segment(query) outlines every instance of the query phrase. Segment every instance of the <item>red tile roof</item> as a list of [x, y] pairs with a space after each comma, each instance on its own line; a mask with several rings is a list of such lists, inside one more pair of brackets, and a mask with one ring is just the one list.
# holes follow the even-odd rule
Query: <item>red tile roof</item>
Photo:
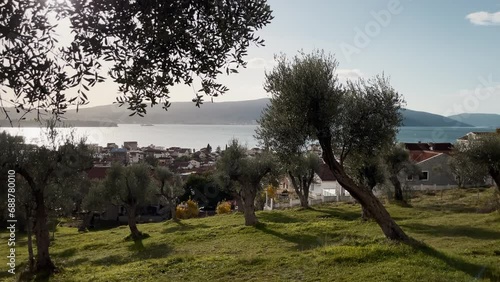
[[106, 177], [107, 171], [110, 168], [108, 167], [93, 167], [87, 171], [87, 174], [90, 179], [103, 179]]
[[323, 163], [324, 164], [321, 164], [316, 172], [322, 181], [336, 181], [336, 178], [330, 169], [327, 164]]
[[432, 151], [410, 151], [410, 159], [418, 163], [429, 159], [435, 156], [442, 154], [443, 153]]

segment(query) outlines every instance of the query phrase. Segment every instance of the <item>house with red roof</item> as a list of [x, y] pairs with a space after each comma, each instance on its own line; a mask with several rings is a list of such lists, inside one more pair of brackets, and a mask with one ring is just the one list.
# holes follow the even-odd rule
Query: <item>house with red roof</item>
[[442, 188], [455, 187], [457, 184], [455, 177], [452, 173], [449, 166], [449, 162], [452, 152], [453, 144], [449, 143], [405, 143], [406, 150], [409, 150], [410, 156], [410, 160], [414, 162], [421, 170], [420, 175], [403, 175], [402, 177], [405, 183], [414, 189], [429, 188]]

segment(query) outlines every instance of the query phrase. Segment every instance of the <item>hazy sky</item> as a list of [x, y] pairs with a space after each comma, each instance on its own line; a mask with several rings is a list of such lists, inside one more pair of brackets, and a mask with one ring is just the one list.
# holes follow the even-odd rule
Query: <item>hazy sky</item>
[[[266, 40], [266, 47], [251, 47], [248, 53], [248, 68], [230, 76], [224, 76], [219, 80], [231, 88], [229, 92], [215, 101], [247, 100], [268, 97], [262, 87], [265, 71], [272, 68], [274, 54], [283, 52], [291, 57], [301, 49], [307, 52], [317, 48], [334, 53], [340, 64], [339, 75], [345, 78], [369, 77], [384, 72], [391, 77], [391, 83], [405, 98], [408, 108], [447, 115], [465, 112], [500, 113], [500, 2], [491, 0], [478, 1], [458, 0], [380, 0], [374, 1], [348, 0], [269, 0], [275, 19], [257, 34]], [[111, 81], [93, 87], [89, 96], [92, 106], [112, 103], [117, 96], [116, 87]], [[172, 101], [190, 101], [194, 95], [193, 87], [177, 86], [172, 89]]]

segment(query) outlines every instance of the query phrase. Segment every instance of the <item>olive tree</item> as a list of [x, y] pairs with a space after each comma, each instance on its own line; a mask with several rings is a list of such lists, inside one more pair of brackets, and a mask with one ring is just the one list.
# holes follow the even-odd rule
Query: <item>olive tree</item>
[[383, 157], [388, 170], [389, 175], [389, 179], [394, 188], [394, 199], [399, 202], [406, 203], [403, 194], [402, 186], [400, 181], [401, 173], [408, 175], [416, 175], [420, 174], [420, 168], [410, 159], [410, 155], [409, 151], [405, 148], [403, 144], [395, 144], [387, 149], [387, 150]]
[[226, 189], [230, 190], [236, 197], [238, 202], [242, 204], [245, 221], [245, 225], [250, 226], [255, 226], [258, 222], [255, 212], [255, 200], [257, 195], [263, 188], [262, 182], [266, 176], [270, 175], [276, 166], [275, 161], [271, 155], [267, 152], [253, 156], [246, 156], [246, 148], [240, 145], [237, 140], [232, 140], [227, 149], [223, 152], [222, 156], [217, 162], [217, 171], [219, 176], [225, 184]]
[[128, 225], [131, 233], [131, 237], [134, 241], [142, 239], [145, 235], [138, 230], [136, 222], [136, 216], [137, 208], [146, 203], [154, 196], [156, 190], [151, 181], [151, 172], [147, 165], [141, 164], [136, 164], [125, 167], [115, 162], [109, 170], [105, 179], [99, 187], [101, 193], [95, 193], [100, 195], [104, 201], [109, 202], [117, 206], [121, 205], [124, 206], [127, 212]]
[[52, 123], [48, 130], [49, 145], [38, 145], [25, 144], [23, 139], [10, 136], [4, 132], [0, 134], [0, 167], [14, 170], [27, 184], [29, 196], [34, 204], [33, 216], [35, 224], [34, 229], [37, 251], [35, 267], [34, 271], [51, 273], [55, 268], [49, 254], [50, 238], [48, 219], [51, 205], [55, 203], [62, 205], [64, 201], [63, 196], [68, 195], [67, 191], [61, 192], [60, 180], [65, 179], [84, 171], [92, 166], [92, 152], [82, 139], [76, 143], [72, 136], [59, 136]]
[[[355, 181], [357, 185], [363, 187], [367, 187], [372, 192], [377, 185], [381, 185], [385, 183], [387, 179], [387, 170], [379, 153], [373, 156], [364, 156], [357, 154], [351, 154], [345, 162], [344, 168], [347, 174]], [[366, 221], [367, 220], [373, 218], [369, 211], [366, 207], [362, 206], [361, 218]]]
[[458, 186], [463, 188], [468, 186], [475, 185], [484, 185], [486, 179], [489, 174], [482, 161], [478, 162], [470, 159], [466, 151], [466, 145], [462, 144], [455, 144], [452, 153], [451, 157], [448, 162], [451, 173], [455, 178], [457, 182]]
[[[373, 155], [374, 151], [394, 141], [397, 129], [402, 120], [400, 109], [403, 102], [401, 96], [391, 87], [387, 78], [382, 75], [368, 80], [362, 79], [342, 85], [336, 76], [337, 61], [331, 56], [318, 51], [309, 54], [302, 53], [289, 60], [283, 55], [276, 57], [277, 65], [266, 75], [265, 90], [271, 94], [271, 104], [266, 110], [272, 109], [283, 114], [282, 122], [293, 129], [294, 135], [284, 138], [296, 138], [308, 140], [318, 140], [322, 148], [323, 159], [342, 186], [370, 213], [381, 228], [387, 238], [399, 241], [409, 241], [408, 237], [392, 218], [381, 202], [366, 185], [360, 185], [348, 175], [344, 166], [344, 161], [353, 152], [364, 155]], [[277, 135], [272, 138], [282, 138]]]
[[170, 209], [172, 220], [177, 221], [176, 212], [176, 199], [184, 194], [183, 182], [180, 176], [163, 167], [156, 167], [154, 176], [158, 183], [161, 196], [167, 200]]
[[286, 177], [290, 179], [293, 187], [299, 198], [302, 207], [307, 208], [310, 185], [313, 183], [315, 173], [318, 169], [320, 160], [316, 154], [307, 152], [307, 137], [300, 134], [296, 134], [293, 127], [287, 121], [288, 117], [286, 112], [279, 111], [278, 107], [267, 106], [258, 121], [259, 126], [256, 130], [256, 137], [262, 145], [276, 153], [278, 159], [281, 167]]
[[479, 166], [479, 168], [483, 170], [483, 172], [487, 172], [496, 184], [496, 185], [500, 192], [500, 133], [493, 133], [488, 135], [479, 137], [477, 139], [469, 141], [469, 144], [462, 149], [465, 155], [471, 162]]
[[[201, 85], [193, 100], [199, 106], [202, 101], [202, 92], [214, 98], [227, 91], [227, 87], [215, 82], [224, 69], [227, 74], [237, 72], [237, 68], [246, 66], [245, 56], [251, 43], [261, 47], [265, 42], [255, 34], [272, 20], [271, 9], [265, 0], [213, 1], [183, 0], [157, 1], [136, 1], [80, 0], [60, 1], [10, 0], [3, 4], [0, 10], [0, 62], [0, 88], [13, 94], [14, 99], [8, 99], [2, 91], [0, 97], [1, 106], [7, 117], [13, 113], [5, 108], [10, 105], [22, 112], [49, 110], [58, 116], [64, 113], [70, 105], [83, 105], [88, 103], [89, 88], [107, 79], [102, 66], [106, 64], [107, 75], [119, 88], [121, 96], [116, 99], [121, 105], [126, 104], [133, 114], [145, 114], [148, 101], [151, 105], [162, 104], [166, 110], [169, 106], [169, 89], [176, 84], [192, 85], [198, 78]], [[63, 41], [58, 38], [57, 22], [68, 22], [72, 36]]]

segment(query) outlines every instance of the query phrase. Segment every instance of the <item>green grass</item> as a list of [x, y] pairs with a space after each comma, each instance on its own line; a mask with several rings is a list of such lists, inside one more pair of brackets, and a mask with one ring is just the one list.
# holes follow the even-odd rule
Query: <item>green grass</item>
[[[242, 215], [236, 214], [197, 219], [184, 220], [179, 223], [169, 222], [138, 225], [140, 230], [152, 236], [138, 243], [123, 240], [129, 233], [127, 226], [79, 234], [75, 228], [59, 227], [50, 253], [61, 272], [50, 278], [50, 281], [420, 281], [500, 281], [500, 212], [480, 213], [493, 194], [493, 189], [484, 189], [479, 193], [475, 190], [455, 190], [433, 195], [423, 195], [412, 200], [412, 208], [387, 205], [391, 214], [408, 234], [427, 246], [415, 247], [391, 243], [385, 240], [379, 227], [373, 222], [364, 223], [359, 219], [360, 209], [357, 205], [345, 204], [316, 206], [313, 210], [294, 209], [283, 211], [261, 212], [257, 214], [261, 224], [256, 227], [244, 227]], [[19, 262], [26, 260], [26, 246], [23, 237], [17, 249]], [[12, 281], [4, 266], [0, 279]], [[1, 238], [5, 242], [6, 234], [2, 233]]]

